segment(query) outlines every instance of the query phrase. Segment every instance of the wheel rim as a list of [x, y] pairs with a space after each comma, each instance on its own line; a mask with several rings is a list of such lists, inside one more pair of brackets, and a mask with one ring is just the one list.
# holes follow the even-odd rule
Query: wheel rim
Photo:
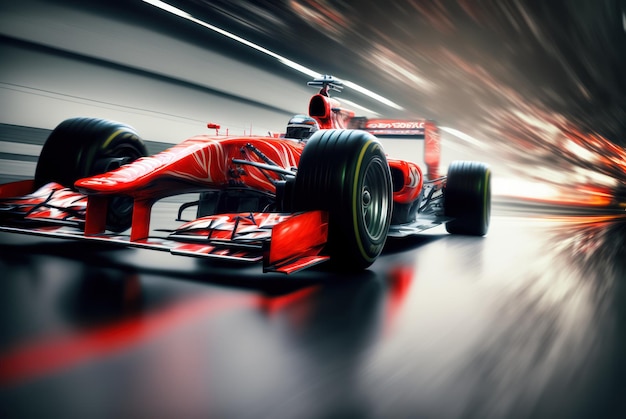
[[386, 229], [389, 217], [389, 208], [390, 184], [386, 181], [388, 178], [387, 168], [380, 159], [372, 159], [366, 168], [360, 193], [361, 216], [362, 224], [371, 240], [375, 241], [379, 240], [386, 235]]

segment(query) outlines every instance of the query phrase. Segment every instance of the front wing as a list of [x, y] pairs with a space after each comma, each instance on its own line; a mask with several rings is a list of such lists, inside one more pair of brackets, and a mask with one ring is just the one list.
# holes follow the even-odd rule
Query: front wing
[[328, 238], [328, 214], [324, 211], [311, 211], [291, 214], [283, 213], [257, 213], [223, 214], [203, 217], [185, 224], [163, 237], [150, 237], [139, 240], [131, 240], [129, 235], [110, 233], [88, 235], [84, 233], [84, 221], [87, 209], [87, 197], [57, 184], [49, 184], [32, 193], [18, 198], [0, 199], [0, 231], [56, 238], [87, 240], [169, 252], [176, 255], [191, 256], [250, 263], [263, 261], [263, 272], [277, 272], [289, 274], [328, 260], [330, 257], [320, 254]]
[[[321, 253], [328, 240], [328, 213], [324, 211], [310, 211], [298, 213], [266, 213], [260, 212], [210, 215], [188, 222], [163, 237], [149, 237], [132, 241], [130, 235], [113, 233], [85, 234], [85, 221], [88, 197], [84, 195], [55, 183], [50, 183], [32, 193], [16, 198], [0, 198], [0, 231], [56, 238], [86, 240], [147, 249], [165, 251], [175, 255], [190, 256], [247, 263], [263, 262], [263, 271], [290, 274], [329, 260], [329, 256]], [[419, 216], [411, 223], [390, 226], [388, 237], [406, 237], [437, 226], [449, 221], [449, 217], [443, 216], [439, 206], [440, 197], [429, 193]], [[13, 191], [0, 190], [1, 195], [27, 188], [28, 184], [21, 185], [16, 184]], [[438, 188], [434, 188], [436, 195], [440, 195]]]

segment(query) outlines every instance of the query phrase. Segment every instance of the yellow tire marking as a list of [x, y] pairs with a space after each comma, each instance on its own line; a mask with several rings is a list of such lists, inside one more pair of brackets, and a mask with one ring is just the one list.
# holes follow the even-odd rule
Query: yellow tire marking
[[125, 129], [121, 128], [117, 130], [106, 139], [102, 146], [103, 149], [106, 149], [111, 141], [121, 133]]
[[484, 196], [483, 208], [484, 210], [484, 220], [486, 225], [488, 225], [489, 221], [489, 215], [487, 210], [488, 198], [488, 192], [490, 189], [489, 185], [490, 183], [490, 177], [491, 173], [490, 169], [487, 169], [486, 174], [484, 181], [485, 181]]
[[360, 195], [357, 190], [358, 186], [358, 174], [360, 171], [364, 155], [367, 150], [372, 144], [377, 145], [371, 138], [363, 147], [358, 157], [353, 188], [353, 227], [356, 234], [357, 240], [357, 245], [360, 252], [364, 258], [368, 261], [372, 261], [375, 259], [368, 256], [362, 244], [357, 222], [358, 218], [356, 217], [361, 217], [361, 213], [357, 215], [357, 201]]

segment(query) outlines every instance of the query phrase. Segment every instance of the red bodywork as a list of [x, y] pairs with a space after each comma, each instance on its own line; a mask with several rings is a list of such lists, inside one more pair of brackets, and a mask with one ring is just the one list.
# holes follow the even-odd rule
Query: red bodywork
[[[150, 237], [150, 217], [153, 204], [160, 199], [183, 193], [244, 188], [276, 195], [275, 181], [280, 179], [280, 173], [264, 170], [260, 167], [236, 162], [240, 159], [265, 165], [269, 160], [277, 167], [295, 172], [306, 143], [298, 140], [268, 137], [234, 137], [217, 135], [218, 126], [212, 123], [211, 128], [216, 129], [216, 135], [198, 135], [155, 155], [141, 158], [110, 172], [78, 180], [72, 190], [53, 183], [34, 191], [32, 181], [17, 182], [0, 186], [0, 210], [21, 217], [17, 223], [3, 221], [0, 230], [33, 234], [119, 242], [128, 245], [169, 251], [174, 254], [210, 257], [251, 262], [263, 260], [264, 270], [291, 273], [329, 259], [321, 253], [328, 236], [328, 214], [322, 210], [291, 214], [255, 212], [209, 215], [184, 224], [165, 238]], [[426, 161], [430, 176], [437, 171], [439, 160], [439, 146], [438, 131], [431, 121], [368, 120], [354, 117], [354, 113], [340, 108], [339, 102], [323, 94], [315, 94], [310, 101], [309, 114], [318, 121], [321, 129], [360, 128], [378, 135], [415, 135], [425, 137]], [[407, 204], [418, 200], [424, 184], [422, 172], [418, 164], [389, 158], [388, 162], [394, 177], [393, 199], [396, 203]], [[131, 196], [134, 204], [130, 237], [106, 232], [107, 205], [112, 198], [120, 195]], [[30, 221], [41, 222], [35, 226], [23, 226]]]
[[153, 156], [145, 157], [111, 172], [77, 181], [74, 186], [81, 192], [89, 196], [88, 211], [85, 230], [86, 234], [99, 234], [105, 231], [106, 207], [110, 197], [121, 194], [133, 197], [134, 203], [131, 242], [146, 238], [149, 232], [151, 207], [158, 199], [187, 192], [243, 186], [256, 190], [275, 193], [275, 186], [267, 176], [279, 179], [278, 175], [250, 166], [242, 167], [232, 162], [233, 159], [244, 159], [265, 163], [246, 148], [248, 144], [252, 145], [275, 163], [286, 169], [297, 167], [304, 144], [299, 142], [265, 137], [246, 137], [240, 138], [203, 136], [194, 137]]

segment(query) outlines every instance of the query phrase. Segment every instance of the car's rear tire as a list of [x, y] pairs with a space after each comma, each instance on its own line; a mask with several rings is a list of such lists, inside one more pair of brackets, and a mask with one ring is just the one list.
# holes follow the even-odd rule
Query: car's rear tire
[[329, 212], [329, 230], [328, 243], [325, 250], [330, 257], [334, 267], [346, 270], [362, 270], [371, 265], [381, 253], [385, 243], [391, 220], [393, 199], [390, 170], [381, 145], [373, 135], [360, 130], [323, 130], [314, 134], [307, 143], [301, 157], [292, 193], [292, 203], [294, 210], [324, 210]]
[[[35, 188], [53, 181], [72, 189], [76, 180], [109, 171], [147, 155], [147, 150], [143, 142], [134, 129], [124, 124], [101, 119], [80, 117], [65, 120], [52, 131], [42, 149], [37, 165], [35, 175]], [[107, 229], [114, 231], [122, 231], [130, 227], [132, 216], [132, 199], [125, 196], [115, 196], [110, 202], [107, 214]]]
[[481, 236], [485, 235], [489, 228], [491, 212], [491, 172], [488, 166], [484, 163], [468, 161], [455, 161], [449, 166], [446, 186], [444, 191], [445, 195], [444, 208], [444, 215], [455, 218], [446, 224], [446, 230], [452, 234], [459, 234]]

